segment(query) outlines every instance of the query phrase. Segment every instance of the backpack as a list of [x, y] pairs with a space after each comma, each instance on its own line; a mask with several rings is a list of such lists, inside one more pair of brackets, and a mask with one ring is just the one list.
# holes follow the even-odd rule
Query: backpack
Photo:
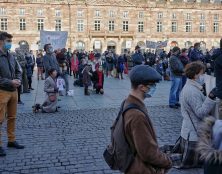
[[118, 170], [125, 173], [127, 170], [131, 165], [134, 160], [135, 154], [130, 148], [130, 146], [126, 138], [124, 128], [124, 115], [128, 110], [133, 109], [137, 109], [147, 115], [140, 107], [134, 104], [130, 104], [124, 109], [123, 109], [125, 101], [121, 104], [121, 108], [115, 121], [112, 127], [111, 128], [111, 144], [108, 145], [103, 154], [103, 156], [106, 162], [112, 170]]

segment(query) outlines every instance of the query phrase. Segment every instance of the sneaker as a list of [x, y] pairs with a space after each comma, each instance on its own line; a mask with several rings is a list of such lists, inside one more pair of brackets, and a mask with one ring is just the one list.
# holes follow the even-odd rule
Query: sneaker
[[24, 146], [20, 145], [15, 141], [13, 142], [8, 142], [8, 143], [7, 147], [11, 148], [20, 149], [24, 149]]
[[2, 157], [6, 156], [6, 153], [2, 147], [0, 147], [0, 157]]
[[170, 108], [174, 109], [178, 109], [179, 107], [175, 105], [169, 105]]

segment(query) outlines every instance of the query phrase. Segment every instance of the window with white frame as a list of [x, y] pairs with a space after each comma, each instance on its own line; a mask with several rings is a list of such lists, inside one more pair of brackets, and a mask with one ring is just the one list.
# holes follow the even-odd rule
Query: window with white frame
[[114, 31], [114, 21], [109, 21], [109, 31]]
[[78, 10], [77, 13], [77, 17], [83, 17], [83, 11], [82, 10]]
[[109, 17], [113, 18], [115, 14], [114, 11], [110, 10], [112, 11], [109, 11]]
[[26, 30], [26, 23], [25, 19], [20, 19], [20, 30], [22, 31]]
[[186, 22], [185, 25], [185, 31], [188, 32], [192, 32], [192, 23], [190, 22]]
[[191, 13], [186, 13], [186, 20], [191, 20]]
[[129, 22], [127, 21], [123, 21], [123, 31], [128, 31], [129, 29]]
[[57, 9], [55, 11], [55, 15], [56, 17], [60, 17], [61, 15], [61, 10]]
[[4, 8], [0, 8], [0, 15], [6, 15], [6, 9]]
[[205, 28], [206, 30], [205, 26], [206, 28], [205, 23], [203, 20], [201, 23], [200, 21], [200, 25], [199, 29], [200, 27], [200, 32], [205, 32]]
[[213, 25], [213, 31], [214, 33], [218, 33], [219, 31], [219, 22], [214, 22]]
[[172, 15], [172, 19], [176, 19], [176, 13], [173, 13]]
[[202, 12], [200, 15], [200, 20], [205, 20], [205, 16]]
[[128, 18], [128, 14], [129, 12], [128, 11], [124, 11], [123, 13], [123, 17], [126, 18]]
[[8, 28], [7, 18], [1, 18], [0, 23], [1, 21], [0, 25], [0, 29], [3, 31], [6, 31]]
[[84, 28], [84, 21], [82, 20], [77, 20], [77, 31], [79, 32], [83, 32]]
[[214, 21], [219, 21], [219, 14], [214, 14]]
[[19, 15], [21, 15], [21, 16], [25, 15], [25, 9], [24, 8], [20, 8], [19, 11]]
[[37, 16], [43, 16], [43, 9], [38, 9], [37, 12]]
[[100, 10], [96, 10], [95, 12], [95, 16], [98, 17], [100, 17]]
[[162, 22], [158, 21], [157, 24], [157, 32], [162, 32], [163, 31], [163, 27]]
[[175, 22], [172, 22], [172, 32], [177, 32], [177, 22], [173, 21]]
[[138, 32], [144, 32], [144, 22], [140, 21], [139, 23], [138, 21]]
[[163, 17], [163, 13], [162, 12], [158, 12], [157, 17], [158, 19], [162, 19]]
[[139, 12], [138, 18], [139, 16], [140, 20], [142, 18], [144, 18], [144, 12]]
[[100, 27], [101, 23], [99, 20], [95, 20], [94, 23], [94, 27], [95, 31], [100, 31]]
[[62, 27], [62, 23], [61, 19], [56, 19], [55, 22], [55, 31], [61, 31]]
[[38, 31], [44, 30], [44, 19], [38, 19], [37, 22], [37, 27]]

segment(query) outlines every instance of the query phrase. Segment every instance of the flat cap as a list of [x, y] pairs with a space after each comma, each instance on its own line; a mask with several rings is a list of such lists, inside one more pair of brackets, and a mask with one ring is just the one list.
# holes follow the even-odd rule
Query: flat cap
[[139, 84], [137, 85], [142, 84], [154, 83], [158, 82], [162, 79], [160, 74], [153, 68], [147, 65], [138, 65], [134, 67], [133, 67], [129, 75], [129, 77], [132, 83]]

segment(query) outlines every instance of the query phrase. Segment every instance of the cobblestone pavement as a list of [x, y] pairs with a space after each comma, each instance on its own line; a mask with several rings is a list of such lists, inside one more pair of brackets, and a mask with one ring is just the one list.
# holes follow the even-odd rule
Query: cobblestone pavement
[[[18, 114], [17, 125], [17, 140], [27, 147], [23, 150], [12, 150], [5, 148], [7, 152], [7, 156], [4, 158], [0, 158], [0, 174], [14, 174], [18, 173], [23, 174], [27, 173], [30, 174], [40, 173], [49, 174], [105, 174], [118, 173], [110, 170], [103, 160], [102, 153], [110, 139], [110, 127], [117, 114], [118, 109], [112, 108], [106, 109], [71, 110], [62, 110], [56, 114], [36, 114], [28, 113]], [[168, 107], [160, 106], [155, 106], [151, 107], [148, 107], [150, 115], [156, 129], [158, 136], [159, 144], [174, 143], [179, 134], [181, 123], [181, 117], [179, 111], [170, 109]], [[168, 174], [198, 174], [202, 173], [202, 170], [186, 170], [185, 171], [171, 170]], [[5, 131], [3, 133], [3, 142], [7, 142], [6, 139]], [[3, 130], [5, 130], [5, 124], [3, 125]]]

